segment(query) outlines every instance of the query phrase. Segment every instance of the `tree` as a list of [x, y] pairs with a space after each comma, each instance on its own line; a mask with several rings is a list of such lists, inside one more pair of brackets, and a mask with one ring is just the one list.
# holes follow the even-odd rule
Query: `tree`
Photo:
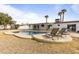
[[59, 12], [58, 14], [60, 17], [60, 22], [62, 17], [62, 15], [61, 17], [62, 13], [63, 12]]
[[4, 29], [6, 29], [7, 25], [12, 23], [12, 17], [7, 14], [0, 12], [0, 25], [4, 25]]
[[15, 29], [16, 23], [17, 22], [12, 20], [10, 23], [11, 29]]
[[60, 17], [60, 21], [62, 21], [63, 23], [64, 19], [64, 14], [67, 10], [66, 9], [62, 9], [61, 12], [58, 13], [58, 14]]
[[68, 10], [64, 9], [63, 9], [61, 10], [62, 14], [62, 21], [64, 21], [64, 13]]
[[49, 16], [47, 15], [45, 15], [46, 21], [46, 31], [48, 29], [47, 22]]
[[15, 27], [15, 29], [18, 29], [20, 25], [18, 24], [16, 24]]
[[46, 21], [47, 24], [47, 20], [49, 16], [47, 15], [45, 15]]

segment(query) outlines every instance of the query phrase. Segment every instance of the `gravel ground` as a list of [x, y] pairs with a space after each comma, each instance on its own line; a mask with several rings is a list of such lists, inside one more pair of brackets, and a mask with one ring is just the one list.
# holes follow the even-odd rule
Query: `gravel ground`
[[73, 53], [71, 54], [78, 53], [79, 53], [79, 38], [73, 38], [72, 42], [66, 43], [45, 43], [36, 41], [32, 39], [24, 39], [16, 37], [12, 35], [6, 35], [1, 32], [0, 33], [0, 53], [3, 54], [27, 54], [25, 53], [30, 54], [53, 54], [51, 53], [60, 54], [64, 54], [62, 53], [66, 54], [66, 53], [68, 54]]

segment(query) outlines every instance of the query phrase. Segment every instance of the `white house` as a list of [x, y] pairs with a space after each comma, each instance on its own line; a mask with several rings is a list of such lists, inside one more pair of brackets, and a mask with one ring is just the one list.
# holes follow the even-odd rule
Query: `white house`
[[38, 23], [36, 24], [29, 24], [29, 29], [36, 30], [43, 30], [50, 29], [50, 26], [51, 28], [53, 23]]
[[[0, 30], [3, 30], [4, 29], [4, 25], [0, 25]], [[11, 27], [12, 26], [8, 25], [7, 24], [6, 29], [11, 29]]]
[[59, 22], [47, 23], [41, 23], [33, 24], [29, 24], [29, 29], [36, 30], [48, 30], [52, 28], [61, 28], [59, 29], [64, 28], [66, 28], [71, 31], [75, 32], [79, 32], [79, 21], [62, 21], [64, 22]]
[[29, 29], [29, 28], [28, 24], [19, 24], [19, 28], [17, 29]]

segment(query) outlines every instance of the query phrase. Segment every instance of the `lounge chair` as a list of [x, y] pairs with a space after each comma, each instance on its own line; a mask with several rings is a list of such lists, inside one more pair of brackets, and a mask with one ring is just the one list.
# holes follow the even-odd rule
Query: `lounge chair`
[[62, 38], [62, 35], [68, 35], [68, 33], [66, 33], [67, 28], [66, 30], [66, 28], [63, 28], [60, 30], [59, 31], [57, 34], [57, 36], [61, 36]]
[[59, 28], [53, 28], [51, 32], [46, 34], [45, 36], [47, 37], [51, 37], [56, 36], [56, 35], [59, 30]]

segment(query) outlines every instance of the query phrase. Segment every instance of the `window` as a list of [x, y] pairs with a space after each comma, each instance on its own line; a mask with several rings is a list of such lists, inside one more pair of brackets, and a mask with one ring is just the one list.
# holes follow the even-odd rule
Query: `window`
[[76, 24], [69, 24], [68, 26], [67, 24], [67, 28], [70, 32], [71, 31], [75, 32], [76, 30]]
[[40, 25], [43, 27], [44, 27], [44, 24]]
[[53, 25], [48, 25], [48, 29], [50, 29], [52, 26]]
[[60, 26], [59, 23], [58, 26]]
[[52, 27], [52, 25], [48, 25], [48, 27]]

